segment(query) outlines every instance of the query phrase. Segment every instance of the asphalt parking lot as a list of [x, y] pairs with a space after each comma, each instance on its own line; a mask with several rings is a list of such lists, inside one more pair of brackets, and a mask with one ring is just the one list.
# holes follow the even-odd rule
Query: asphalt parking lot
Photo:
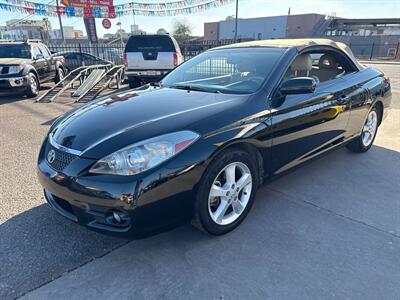
[[58, 116], [71, 109], [69, 103], [33, 104], [32, 100], [21, 97], [0, 97], [0, 179], [0, 299], [11, 299], [23, 296], [28, 299], [94, 299], [100, 298], [168, 299], [398, 299], [400, 290], [400, 64], [373, 64], [391, 77], [393, 96], [392, 108], [388, 117], [380, 128], [373, 148], [367, 153], [360, 155], [350, 153], [345, 149], [339, 149], [287, 175], [261, 187], [255, 204], [244, 223], [230, 234], [220, 237], [208, 236], [194, 229], [189, 225], [142, 240], [128, 242], [91, 232], [61, 217], [46, 204], [36, 177], [36, 157], [43, 138], [51, 122]]

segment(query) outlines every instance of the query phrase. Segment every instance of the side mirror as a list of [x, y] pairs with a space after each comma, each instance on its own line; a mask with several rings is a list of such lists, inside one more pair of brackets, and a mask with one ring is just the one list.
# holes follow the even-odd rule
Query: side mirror
[[44, 55], [39, 53], [39, 54], [36, 55], [35, 60], [43, 59], [44, 57]]
[[282, 95], [299, 94], [312, 93], [314, 92], [316, 87], [316, 80], [310, 77], [298, 77], [296, 78], [288, 79], [282, 83], [280, 88], [279, 90]]

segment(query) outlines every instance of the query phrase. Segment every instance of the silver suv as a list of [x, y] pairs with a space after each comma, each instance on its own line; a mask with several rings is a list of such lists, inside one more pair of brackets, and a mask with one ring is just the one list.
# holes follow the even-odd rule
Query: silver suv
[[127, 75], [130, 87], [133, 88], [140, 86], [141, 84], [155, 81], [160, 77], [184, 61], [181, 53], [180, 48], [176, 40], [168, 34], [160, 34], [158, 35], [131, 35], [125, 47], [124, 55], [125, 73]]

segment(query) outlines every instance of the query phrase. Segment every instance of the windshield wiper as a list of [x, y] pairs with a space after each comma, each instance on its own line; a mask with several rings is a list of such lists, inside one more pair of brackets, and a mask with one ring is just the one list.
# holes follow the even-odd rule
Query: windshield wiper
[[192, 85], [188, 84], [188, 85], [181, 84], [178, 84], [169, 86], [171, 88], [181, 89], [191, 91], [212, 92], [210, 93], [222, 93], [218, 90], [216, 89], [211, 89], [207, 87], [204, 87]]

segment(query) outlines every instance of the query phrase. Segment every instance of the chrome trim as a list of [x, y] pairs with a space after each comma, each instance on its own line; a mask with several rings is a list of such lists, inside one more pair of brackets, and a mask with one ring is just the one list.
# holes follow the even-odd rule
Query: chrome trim
[[[8, 81], [12, 88], [13, 87], [18, 87], [26, 85], [25, 78], [26, 80], [26, 76], [21, 76], [19, 77], [12, 77], [0, 78], [0, 80], [3, 80]], [[16, 84], [15, 81], [18, 80], [21, 82], [18, 84]]]
[[57, 143], [54, 139], [52, 133], [50, 133], [49, 136], [49, 143], [54, 147], [59, 150], [73, 155], [80, 156], [81, 156], [82, 152], [82, 151], [77, 150], [65, 147]]

